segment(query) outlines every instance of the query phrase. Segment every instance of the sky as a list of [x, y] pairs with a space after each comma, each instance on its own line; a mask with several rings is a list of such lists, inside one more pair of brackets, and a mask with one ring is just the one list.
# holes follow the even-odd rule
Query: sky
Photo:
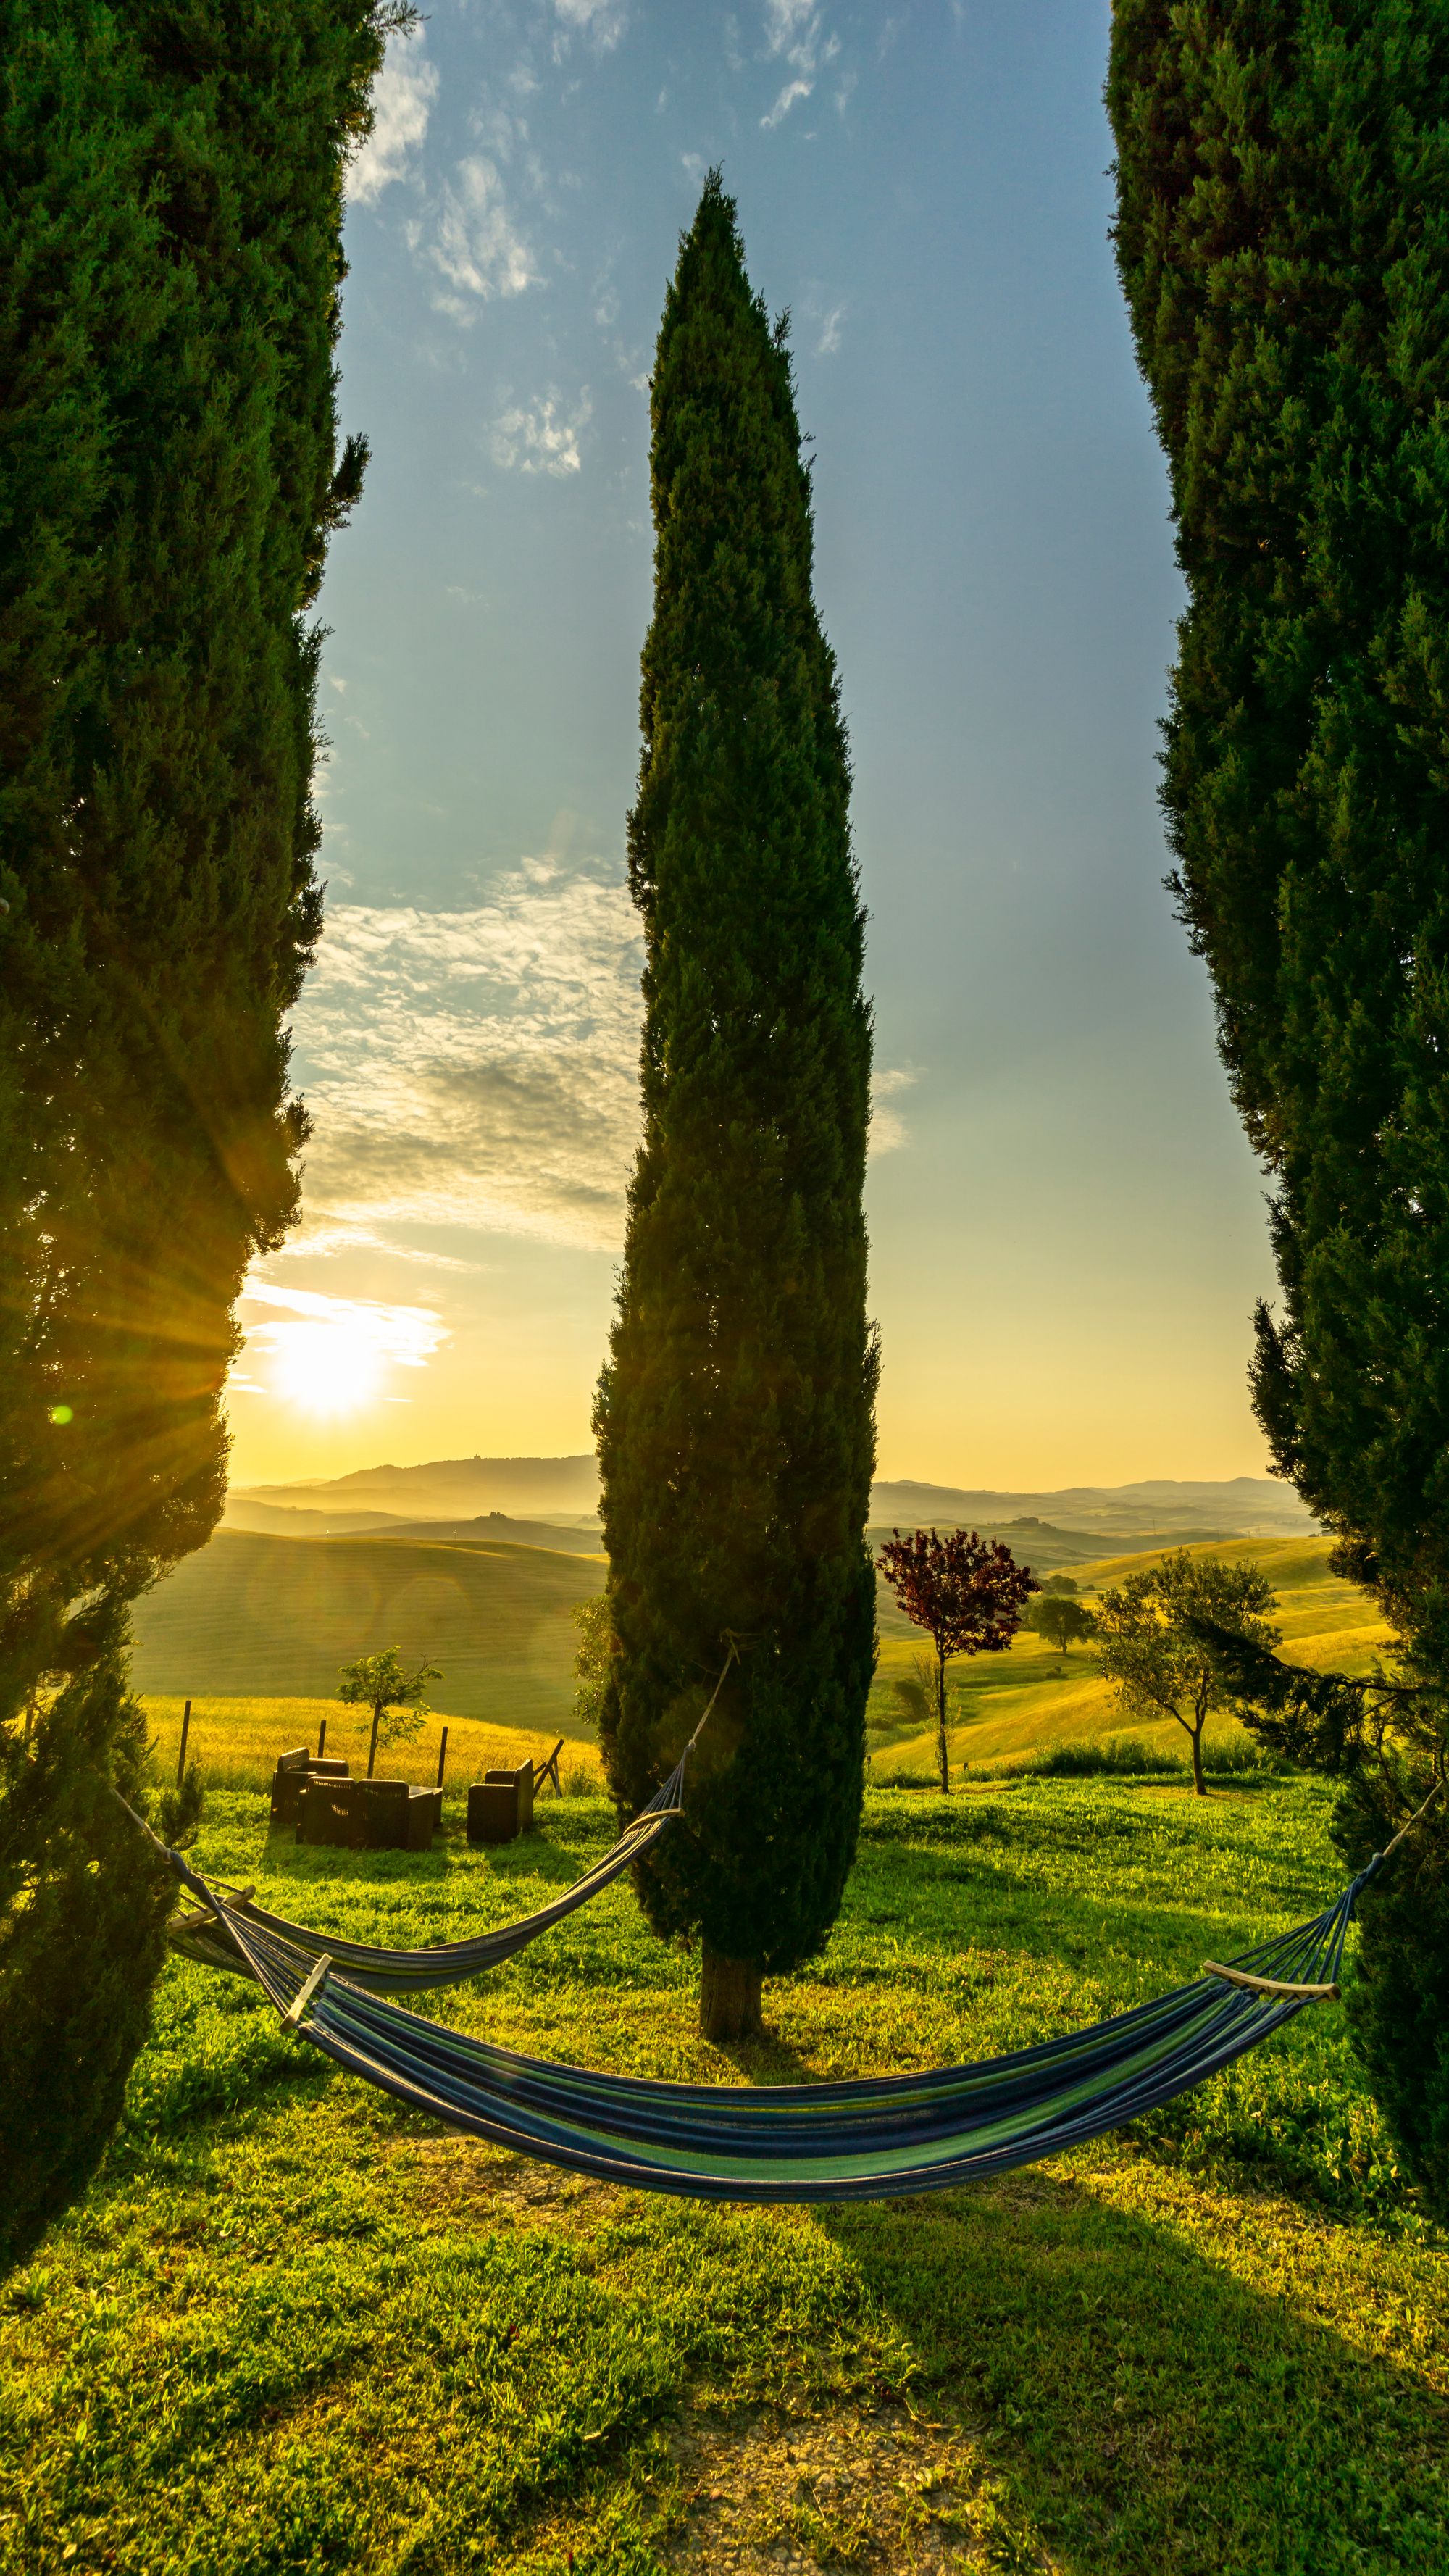
[[230, 1403], [236, 1484], [332, 1475], [382, 1461], [583, 1451], [612, 1307], [636, 1117], [639, 939], [624, 883], [624, 823], [638, 769], [638, 659], [651, 604], [647, 385], [664, 291], [708, 167], [723, 165], [756, 288], [791, 315], [801, 423], [813, 441], [818, 606], [842, 673], [877, 1033], [877, 1096], [868, 1192], [882, 1474], [1009, 1488], [1265, 1471], [1244, 1385], [1253, 1299], [1272, 1290], [1262, 1178], [1240, 1133], [1214, 1049], [1209, 990], [1165, 895], [1157, 736], [1180, 599], [1161, 463], [1111, 261], [1106, 0], [751, 0], [727, 13], [676, 0], [435, 0], [424, 25], [389, 46], [373, 134], [350, 175], [340, 370], [343, 425], [373, 446], [363, 502], [334, 543], [322, 599], [326, 934], [294, 1024], [294, 1071], [313, 1118], [299, 1231], [249, 1276]]

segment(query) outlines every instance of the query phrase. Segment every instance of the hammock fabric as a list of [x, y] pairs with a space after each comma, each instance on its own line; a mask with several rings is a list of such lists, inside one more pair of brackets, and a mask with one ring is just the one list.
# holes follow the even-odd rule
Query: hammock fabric
[[[1386, 1855], [1377, 1855], [1326, 1912], [1185, 1987], [1085, 2030], [992, 2060], [909, 2076], [782, 2088], [716, 2087], [642, 2081], [531, 2058], [436, 2024], [380, 1997], [335, 1967], [345, 1945], [320, 1956], [251, 1913], [232, 1913], [178, 1854], [170, 1856], [180, 1878], [212, 1910], [226, 1913], [228, 1935], [287, 2022], [334, 2062], [413, 2108], [498, 2145], [615, 2183], [696, 2198], [742, 2202], [832, 2202], [892, 2197], [950, 2187], [1034, 2161], [1108, 2132], [1198, 2084], [1292, 2020], [1316, 1995], [1333, 1993], [1356, 1897]], [[1299, 1991], [1264, 1992], [1259, 1979]]]
[[421, 1991], [464, 1981], [515, 1956], [548, 1929], [591, 1900], [655, 1843], [680, 1811], [686, 1760], [682, 1761], [626, 1829], [614, 1847], [551, 1903], [512, 1923], [459, 1942], [415, 1950], [393, 1949], [356, 1943], [294, 1923], [254, 1905], [248, 1896], [236, 1896], [220, 1912], [206, 1893], [207, 1912], [185, 1918], [170, 1930], [171, 1946], [195, 1961], [250, 1977], [256, 1974], [247, 1945], [236, 1935], [239, 1922], [276, 1939], [311, 1962], [325, 1955], [346, 1971], [352, 1984], [377, 1993]]

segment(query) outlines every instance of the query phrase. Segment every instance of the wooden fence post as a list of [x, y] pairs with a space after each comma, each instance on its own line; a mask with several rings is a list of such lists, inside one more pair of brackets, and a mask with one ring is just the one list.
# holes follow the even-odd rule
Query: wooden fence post
[[325, 1716], [319, 1721], [319, 1732], [317, 1752], [317, 1758], [319, 1762], [324, 1756], [327, 1725], [327, 1720]]
[[440, 1790], [443, 1785], [449, 1729], [445, 1724], [441, 1732], [436, 1785]]
[[185, 1701], [177, 1769], [177, 1789], [183, 1786], [192, 1703], [189, 1697]]
[[366, 1776], [369, 1780], [373, 1777], [380, 1719], [380, 1708], [374, 1707]]

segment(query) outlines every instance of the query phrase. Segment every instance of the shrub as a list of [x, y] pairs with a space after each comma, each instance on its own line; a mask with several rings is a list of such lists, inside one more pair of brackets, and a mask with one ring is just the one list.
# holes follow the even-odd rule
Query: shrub
[[1037, 1755], [1030, 1756], [1013, 1767], [1019, 1774], [1032, 1777], [1065, 1778], [1111, 1775], [1169, 1776], [1186, 1774], [1188, 1765], [1180, 1756], [1130, 1735], [1056, 1745]]

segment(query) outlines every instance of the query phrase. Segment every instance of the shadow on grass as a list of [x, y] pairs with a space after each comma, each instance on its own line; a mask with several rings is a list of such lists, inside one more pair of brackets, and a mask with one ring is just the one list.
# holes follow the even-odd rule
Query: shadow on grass
[[[921, 2369], [916, 2408], [976, 2433], [1020, 2553], [992, 2564], [1055, 2567], [1072, 2576], [1171, 2568], [1197, 2576], [1328, 2576], [1334, 2570], [1413, 2570], [1436, 2576], [1449, 2561], [1449, 2520], [1440, 2472], [1449, 2408], [1426, 2376], [1342, 2335], [1310, 2312], [1328, 2287], [1341, 2315], [1357, 2315], [1371, 2282], [1354, 2274], [1354, 2241], [1315, 2230], [1300, 2282], [1269, 2295], [1205, 2254], [1181, 2226], [1108, 2206], [1091, 2186], [1034, 2169], [967, 2193], [821, 2211], [818, 2220], [907, 2340]], [[1291, 2233], [1269, 2275], [1293, 2280]], [[1230, 2228], [1253, 2211], [1230, 2210]]]
[[560, 1818], [567, 1841], [549, 1832], [543, 1819], [533, 1831], [506, 1845], [470, 1846], [461, 1827], [447, 1826], [427, 1853], [298, 1844], [291, 1826], [271, 1827], [265, 1843], [265, 1867], [275, 1877], [322, 1885], [378, 1884], [429, 1887], [451, 1882], [455, 1892], [463, 1875], [476, 1884], [480, 1894], [488, 1887], [562, 1887], [570, 1884], [609, 1848], [614, 1838], [605, 1825], [596, 1830], [592, 1820]]

